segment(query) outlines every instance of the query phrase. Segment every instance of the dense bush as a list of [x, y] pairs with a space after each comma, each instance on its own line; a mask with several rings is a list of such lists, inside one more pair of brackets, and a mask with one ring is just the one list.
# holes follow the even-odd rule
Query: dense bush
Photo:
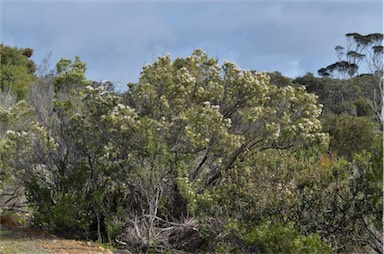
[[26, 49], [21, 49], [14, 47], [10, 47], [0, 43], [0, 62], [1, 60], [0, 69], [0, 92], [5, 92], [10, 91], [17, 96], [18, 99], [24, 99], [24, 98], [28, 91], [29, 87], [33, 84], [36, 79], [35, 73], [36, 69], [36, 65], [30, 58], [33, 54], [33, 50], [28, 48]]
[[92, 239], [121, 245], [133, 252], [161, 252], [179, 250], [193, 252], [297, 252], [310, 253], [366, 251], [369, 247], [380, 252], [380, 239], [382, 211], [382, 153], [374, 124], [361, 97], [352, 95], [358, 87], [352, 86], [346, 81], [337, 81], [327, 78], [317, 79], [309, 75], [303, 78], [309, 91], [318, 92], [327, 112], [322, 118], [326, 134], [319, 119], [322, 109], [315, 95], [276, 72], [270, 77], [266, 73], [242, 70], [232, 62], [222, 64], [199, 49], [189, 57], [172, 60], [170, 56], [161, 57], [154, 63], [144, 67], [138, 83], [129, 85], [129, 90], [123, 95], [116, 94], [108, 86], [89, 81], [85, 77], [86, 65], [78, 58], [73, 61], [64, 58], [56, 65], [56, 70], [41, 76], [29, 91], [28, 102], [12, 100], [0, 107], [0, 162], [2, 179], [19, 179], [23, 181], [30, 206], [33, 210], [34, 225], [43, 227], [65, 236]]
[[248, 244], [254, 244], [258, 247], [257, 251], [263, 253], [328, 253], [332, 253], [331, 247], [323, 242], [318, 234], [313, 234], [306, 236], [301, 235], [300, 233], [292, 228], [283, 225], [277, 224], [264, 223], [254, 229], [244, 237]]

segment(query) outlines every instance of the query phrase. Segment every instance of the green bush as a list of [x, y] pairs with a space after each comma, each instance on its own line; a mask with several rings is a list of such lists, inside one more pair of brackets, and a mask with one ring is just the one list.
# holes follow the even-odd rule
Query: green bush
[[361, 98], [361, 99], [358, 100], [354, 102], [354, 104], [356, 107], [356, 113], [358, 117], [363, 116], [372, 116], [373, 114], [373, 112], [368, 103], [366, 99]]
[[302, 235], [294, 229], [284, 225], [278, 224], [263, 223], [262, 225], [256, 227], [248, 234], [243, 238], [248, 244], [257, 245], [261, 253], [332, 253], [332, 250], [330, 246], [321, 240], [319, 234], [311, 234], [307, 236]]
[[375, 126], [368, 117], [355, 117], [345, 114], [340, 115], [332, 115], [327, 118], [323, 122], [325, 129], [331, 135], [330, 150], [338, 156], [342, 156], [350, 161], [352, 158], [354, 153], [359, 153], [363, 151], [363, 150], [370, 151], [372, 150], [375, 138], [377, 136], [375, 132]]
[[76, 194], [72, 192], [55, 194], [46, 187], [36, 181], [32, 181], [27, 185], [28, 195], [28, 199], [31, 205], [35, 210], [32, 222], [34, 226], [45, 228], [64, 236], [68, 236], [78, 238], [89, 237], [91, 233], [89, 229], [95, 220], [95, 216], [91, 209], [90, 202], [85, 197], [80, 194]]
[[116, 217], [112, 218], [107, 218], [105, 221], [106, 232], [107, 234], [108, 240], [110, 244], [113, 244], [114, 240], [118, 236], [122, 233], [125, 227], [125, 224], [123, 220], [118, 218], [119, 217]]

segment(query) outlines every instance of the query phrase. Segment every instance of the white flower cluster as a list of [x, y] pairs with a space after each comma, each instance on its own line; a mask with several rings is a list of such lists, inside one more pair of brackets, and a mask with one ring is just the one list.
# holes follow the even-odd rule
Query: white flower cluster
[[6, 133], [9, 137], [14, 138], [25, 138], [29, 135], [28, 134], [26, 131], [22, 131], [20, 132], [11, 130], [7, 130]]
[[196, 82], [196, 78], [190, 74], [188, 70], [184, 67], [182, 67], [178, 72], [178, 79], [183, 83], [188, 84], [186, 85], [191, 85], [195, 83]]
[[216, 63], [215, 65], [211, 66], [209, 74], [211, 76], [216, 77], [220, 76], [221, 72], [222, 72], [222, 68], [221, 68], [220, 64]]
[[265, 125], [266, 131], [267, 129], [270, 133], [271, 131], [271, 136], [270, 138], [274, 139], [272, 140], [277, 140], [280, 136], [281, 132], [281, 128], [280, 125], [274, 122], [270, 122], [272, 123], [266, 123]]
[[94, 91], [95, 90], [94, 87], [93, 87], [89, 85], [88, 84], [85, 88], [90, 91]]
[[260, 106], [256, 106], [252, 108], [246, 113], [247, 120], [251, 122], [254, 122], [258, 120], [264, 113], [264, 108]]
[[238, 65], [234, 62], [232, 61], [224, 61], [224, 66], [231, 69], [232, 70], [239, 73], [241, 72], [241, 70]]

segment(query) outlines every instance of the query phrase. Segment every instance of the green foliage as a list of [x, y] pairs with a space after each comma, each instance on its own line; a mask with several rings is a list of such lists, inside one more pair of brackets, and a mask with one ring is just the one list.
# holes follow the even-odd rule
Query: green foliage
[[317, 234], [313, 234], [306, 236], [302, 235], [297, 231], [287, 226], [276, 224], [264, 223], [256, 227], [249, 233], [244, 237], [248, 244], [256, 244], [258, 247], [258, 252], [265, 253], [332, 253], [332, 250], [330, 246], [323, 242]]
[[125, 224], [118, 216], [113, 218], [108, 218], [105, 220], [106, 234], [107, 232], [108, 242], [111, 244], [113, 244], [115, 239], [119, 237], [125, 228]]
[[26, 103], [25, 101], [11, 102], [10, 105], [1, 105], [2, 103], [8, 101], [7, 96], [12, 96], [9, 94], [6, 96], [2, 96], [3, 101], [0, 101], [0, 195], [5, 187], [10, 186], [24, 173], [22, 163], [29, 160], [32, 149], [31, 144], [37, 139], [39, 135], [44, 135], [44, 131], [36, 122], [32, 121], [32, 111]]
[[351, 161], [353, 154], [362, 152], [363, 150], [367, 151], [371, 151], [373, 147], [374, 140], [377, 135], [375, 133], [375, 125], [371, 122], [369, 118], [365, 117], [355, 117], [345, 114], [338, 116], [332, 116], [325, 120], [324, 126], [331, 136], [330, 149], [332, 152], [338, 155], [343, 156]]
[[0, 44], [0, 92], [11, 90], [15, 94], [17, 95], [18, 99], [23, 99], [25, 96], [29, 88], [36, 79], [35, 75], [36, 67], [34, 62], [29, 59], [33, 53], [33, 49], [20, 49], [15, 47], [11, 47]]
[[356, 115], [356, 107], [354, 104], [354, 102], [365, 98], [365, 90], [360, 84], [356, 84], [358, 79], [359, 78], [355, 78], [356, 82], [352, 79], [348, 80], [344, 80], [325, 78], [317, 78], [310, 74], [306, 74], [305, 76], [297, 78], [293, 81], [297, 85], [305, 85], [308, 91], [315, 94], [319, 95], [319, 102], [325, 107], [323, 111], [329, 111], [336, 114], [346, 113], [352, 115]]
[[[370, 163], [371, 157], [367, 153], [356, 155], [353, 163], [342, 159], [338, 160], [333, 159], [327, 155], [319, 155], [318, 150], [306, 151], [298, 151], [272, 151], [249, 155], [241, 167], [224, 176], [225, 181], [211, 192], [212, 204], [209, 210], [202, 208], [207, 216], [229, 219], [229, 226], [233, 220], [239, 225], [239, 234], [242, 235], [252, 229], [253, 225], [258, 225], [267, 219], [273, 225], [281, 224], [291, 225], [303, 235], [308, 235], [317, 233], [338, 251], [345, 251], [349, 252], [363, 249], [369, 244], [379, 250], [380, 243], [375, 240], [382, 228], [377, 222], [382, 218], [382, 194], [379, 179], [372, 181], [370, 173], [378, 170]], [[360, 241], [350, 241], [355, 237], [359, 237]], [[370, 225], [367, 229], [366, 225]]]
[[354, 104], [356, 107], [356, 115], [359, 117], [366, 116], [370, 116], [372, 115], [372, 111], [367, 101], [368, 100], [366, 100], [362, 98], [354, 102]]
[[288, 86], [295, 86], [292, 80], [292, 79], [286, 77], [281, 74], [280, 72], [276, 71], [272, 73], [268, 73], [268, 74], [270, 77], [270, 83], [277, 86], [281, 87]]
[[191, 57], [184, 59], [176, 59], [173, 63], [170, 56], [160, 58], [156, 63], [144, 67], [139, 84], [131, 84], [126, 99], [139, 115], [146, 116], [163, 123], [162, 133], [171, 148], [178, 154], [193, 155], [186, 164], [188, 177], [193, 182], [199, 179], [206, 183], [211, 184], [220, 177], [221, 172], [233, 167], [237, 159], [240, 159], [247, 150], [257, 150], [273, 148], [281, 148], [305, 146], [314, 142], [320, 142], [327, 143], [327, 135], [321, 133], [320, 123], [317, 119], [321, 112], [321, 105], [317, 105], [315, 96], [307, 93], [303, 87], [295, 88], [291, 86], [280, 87], [270, 84], [268, 74], [241, 70], [233, 62], [225, 62], [221, 67], [216, 59], [210, 58], [202, 50], [196, 50]]
[[69, 59], [62, 59], [57, 63], [56, 67], [57, 73], [57, 77], [56, 82], [59, 83], [72, 83], [74, 84], [79, 83], [83, 83], [86, 81], [85, 74], [87, 68], [85, 63], [80, 60], [80, 57], [76, 56], [74, 62], [73, 62]]
[[31, 205], [35, 210], [33, 221], [35, 226], [42, 227], [69, 237], [82, 238], [90, 234], [89, 230], [90, 226], [94, 219], [94, 214], [89, 212], [90, 200], [84, 195], [68, 190], [66, 192], [52, 193], [52, 192], [48, 185], [42, 182], [38, 179], [33, 179], [27, 184], [28, 194], [28, 199]]
[[[200, 50], [196, 50], [191, 57], [171, 61], [170, 57], [160, 57], [158, 61], [144, 68], [140, 82], [131, 86], [127, 98], [131, 105], [124, 105], [120, 97], [110, 92], [105, 92], [102, 87], [85, 86], [85, 65], [77, 57], [75, 62], [63, 59], [57, 65], [57, 75], [54, 80], [55, 94], [52, 104], [52, 119], [44, 122], [51, 131], [47, 139], [54, 139], [53, 143], [39, 142], [35, 147], [36, 154], [32, 155], [32, 161], [44, 157], [44, 162], [39, 164], [27, 163], [23, 165], [37, 184], [28, 184], [29, 200], [34, 205], [36, 218], [58, 232], [65, 233], [71, 230], [80, 236], [102, 239], [106, 237], [112, 241], [129, 221], [145, 221], [147, 226], [136, 234], [147, 250], [152, 242], [154, 226], [161, 226], [159, 218], [181, 218], [191, 215], [204, 214], [200, 207], [209, 207], [212, 201], [208, 189], [223, 180], [223, 174], [243, 167], [242, 162], [253, 152], [274, 148], [300, 147], [317, 143], [327, 144], [328, 136], [321, 132], [321, 125], [317, 118], [321, 112], [321, 106], [317, 105], [315, 96], [307, 93], [303, 87], [297, 88], [290, 86], [280, 87], [269, 84], [269, 78], [266, 74], [240, 70], [234, 63], [227, 62], [220, 66], [216, 59], [210, 58]], [[77, 200], [83, 204], [77, 206]], [[145, 235], [145, 242], [141, 235]]]
[[[368, 153], [356, 154], [352, 162], [348, 162], [342, 159], [333, 162], [331, 174], [323, 181], [318, 193], [314, 192], [309, 188], [304, 190], [300, 199], [301, 205], [299, 206], [301, 210], [296, 212], [299, 219], [300, 223], [307, 221], [308, 225], [300, 227], [307, 232], [314, 230], [325, 232], [329, 232], [328, 238], [330, 243], [334, 246], [338, 246], [338, 251], [342, 251], [350, 252], [365, 248], [366, 245], [371, 245], [376, 251], [380, 252], [381, 245], [377, 238], [382, 229], [382, 225], [376, 224], [377, 220], [381, 221], [382, 215], [382, 192], [376, 181], [372, 181], [369, 176], [371, 172], [375, 170], [370, 162], [372, 156]], [[350, 241], [355, 237], [359, 237], [360, 241]]]
[[[40, 79], [31, 89], [30, 101], [34, 111], [24, 102], [0, 107], [0, 166], [8, 176], [20, 171], [26, 187], [29, 202], [34, 211], [34, 223], [62, 234], [111, 242], [126, 242], [132, 252], [179, 250], [210, 251], [215, 250], [248, 252], [252, 251], [321, 253], [330, 252], [329, 243], [335, 251], [358, 252], [370, 245], [380, 252], [379, 242], [374, 240], [382, 229], [378, 218], [382, 218], [382, 150], [369, 117], [354, 117], [355, 113], [363, 114], [364, 108], [360, 94], [353, 96], [355, 91], [362, 92], [356, 84], [324, 78], [318, 79], [309, 75], [297, 80], [306, 84], [309, 91], [319, 93], [320, 102], [325, 102], [327, 113], [322, 120], [331, 137], [330, 149], [346, 159], [328, 155], [329, 134], [324, 133], [319, 119], [322, 109], [316, 95], [308, 93], [305, 87], [295, 84], [278, 73], [272, 73], [271, 79], [266, 73], [242, 70], [231, 62], [220, 64], [201, 50], [195, 50], [190, 57], [172, 60], [170, 56], [161, 57], [152, 64], [145, 66], [138, 84], [130, 84], [128, 92], [121, 96], [104, 87], [87, 81], [85, 77], [86, 65], [77, 57], [74, 62], [64, 58], [57, 64], [55, 73]], [[346, 111], [351, 115], [333, 115]], [[36, 124], [32, 119], [40, 119], [40, 124]], [[360, 241], [351, 241], [359, 236]]]
[[63, 93], [70, 93], [71, 90], [80, 86], [84, 86], [89, 83], [86, 79], [85, 72], [86, 74], [87, 67], [86, 63], [82, 62], [79, 56], [76, 56], [74, 62], [71, 60], [62, 58], [56, 65], [55, 91], [60, 91]]
[[[349, 33], [345, 35], [347, 39], [347, 52], [344, 52], [344, 47], [338, 45], [335, 49], [338, 55], [338, 61], [326, 67], [319, 70], [318, 74], [323, 77], [331, 77], [343, 79], [351, 87], [356, 88], [357, 93], [367, 100], [368, 104], [380, 125], [383, 129], [384, 113], [384, 107], [383, 100], [384, 96], [383, 91], [383, 47], [382, 43], [383, 39], [383, 34], [379, 33], [374, 33], [366, 35], [362, 35], [358, 33]], [[359, 75], [359, 69], [363, 60], [366, 63], [367, 69], [363, 74]], [[345, 98], [343, 95], [342, 102], [344, 103]], [[350, 98], [346, 98], [351, 102]], [[360, 111], [358, 115], [362, 115]]]

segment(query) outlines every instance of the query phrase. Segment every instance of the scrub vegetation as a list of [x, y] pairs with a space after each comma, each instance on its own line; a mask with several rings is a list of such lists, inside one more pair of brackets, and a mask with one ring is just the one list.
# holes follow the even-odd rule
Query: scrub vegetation
[[[34, 50], [1, 46], [0, 121], [0, 199], [3, 212], [27, 213], [29, 227], [50, 232], [62, 237], [106, 243], [121, 251], [155, 253], [211, 252], [226, 253], [350, 253], [373, 252], [382, 253], [382, 223], [383, 211], [382, 192], [383, 160], [382, 117], [383, 99], [382, 66], [375, 66], [370, 72], [359, 74], [359, 64], [363, 60], [375, 65], [382, 56], [382, 35], [347, 34], [352, 46], [345, 59], [319, 70], [320, 78], [310, 73], [294, 79], [285, 77], [278, 72], [270, 73], [241, 69], [233, 62], [221, 63], [198, 48], [189, 57], [172, 59], [168, 54], [143, 67], [139, 82], [129, 84], [126, 93], [116, 93], [111, 82], [97, 82], [86, 79], [87, 65], [80, 58], [60, 60], [51, 71], [44, 62], [38, 69], [31, 59]], [[371, 58], [361, 50], [372, 50]], [[341, 54], [342, 46], [335, 48]]]

